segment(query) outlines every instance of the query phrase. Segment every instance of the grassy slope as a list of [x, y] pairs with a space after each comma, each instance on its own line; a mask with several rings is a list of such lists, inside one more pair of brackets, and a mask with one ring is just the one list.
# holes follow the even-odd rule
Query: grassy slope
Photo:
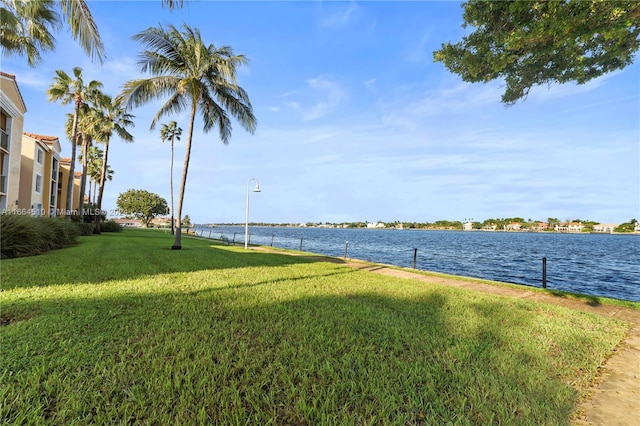
[[598, 367], [623, 337], [629, 325], [619, 321], [549, 306], [377, 275], [333, 264], [270, 253], [248, 252], [239, 247], [213, 246], [207, 241], [186, 239], [182, 251], [170, 251], [171, 236], [162, 232], [130, 229], [123, 233], [84, 237], [78, 246], [35, 257], [2, 261], [2, 317], [11, 323], [0, 328], [1, 423], [96, 424], [132, 423], [139, 424], [437, 424], [449, 421], [459, 424], [567, 424], [575, 405], [597, 374]]

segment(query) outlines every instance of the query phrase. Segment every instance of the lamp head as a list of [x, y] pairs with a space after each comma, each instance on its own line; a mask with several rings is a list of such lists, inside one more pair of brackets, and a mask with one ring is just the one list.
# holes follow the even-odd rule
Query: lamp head
[[258, 183], [256, 183], [256, 185], [254, 189], [253, 188], [253, 192], [261, 192], [260, 188]]

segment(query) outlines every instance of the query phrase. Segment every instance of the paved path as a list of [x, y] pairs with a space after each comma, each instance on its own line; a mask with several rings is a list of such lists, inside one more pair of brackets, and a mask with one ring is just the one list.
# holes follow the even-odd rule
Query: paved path
[[[336, 263], [378, 274], [452, 286], [504, 296], [513, 297], [557, 305], [569, 308], [617, 318], [632, 323], [633, 327], [628, 336], [603, 366], [601, 377], [591, 390], [592, 397], [575, 409], [581, 416], [572, 423], [576, 425], [621, 426], [640, 426], [640, 311], [609, 305], [604, 305], [582, 300], [570, 299], [550, 294], [518, 287], [486, 284], [472, 279], [467, 280], [425, 275], [408, 270], [381, 264], [377, 264], [349, 259], [294, 254], [303, 257]], [[252, 249], [268, 251], [279, 251], [268, 247], [256, 247]], [[292, 255], [289, 251], [280, 253]]]

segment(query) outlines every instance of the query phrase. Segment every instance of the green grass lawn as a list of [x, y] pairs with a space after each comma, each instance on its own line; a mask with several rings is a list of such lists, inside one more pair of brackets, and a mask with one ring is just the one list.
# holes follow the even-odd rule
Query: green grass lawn
[[83, 237], [79, 245], [33, 257], [1, 261], [0, 391], [2, 424], [99, 424], [350, 425], [489, 424], [567, 424], [603, 362], [628, 331], [629, 325], [618, 320], [531, 302], [500, 297], [356, 270], [337, 264], [214, 244], [204, 240], [183, 238], [183, 251], [171, 251], [172, 235], [154, 230], [127, 230], [122, 233]]

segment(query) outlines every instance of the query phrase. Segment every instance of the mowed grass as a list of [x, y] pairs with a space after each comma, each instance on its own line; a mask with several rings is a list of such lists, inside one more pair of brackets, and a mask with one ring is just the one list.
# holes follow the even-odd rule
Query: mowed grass
[[0, 387], [2, 424], [89, 424], [360, 425], [479, 424], [567, 424], [575, 413], [575, 407], [597, 376], [599, 366], [623, 338], [630, 325], [617, 320], [526, 301], [498, 297], [406, 279], [392, 278], [335, 264], [279, 254], [251, 251], [186, 237], [181, 251], [171, 251], [172, 236], [161, 231], [128, 229], [124, 233], [82, 237], [80, 245], [34, 257], [2, 261]]

